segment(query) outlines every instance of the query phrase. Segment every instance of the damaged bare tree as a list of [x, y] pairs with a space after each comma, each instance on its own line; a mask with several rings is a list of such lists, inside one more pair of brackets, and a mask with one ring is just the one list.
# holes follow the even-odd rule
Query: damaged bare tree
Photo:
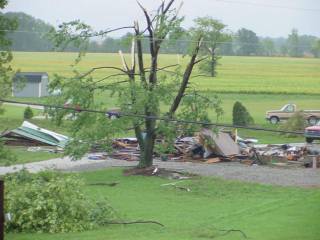
[[[130, 28], [133, 32], [131, 52], [131, 65], [127, 64], [126, 56], [119, 51], [122, 64], [122, 68], [111, 66], [96, 67], [84, 74], [75, 71], [75, 77], [69, 79], [56, 75], [50, 86], [52, 90], [60, 90], [62, 94], [50, 100], [57, 104], [62, 104], [71, 100], [74, 106], [79, 106], [83, 108], [106, 109], [108, 100], [105, 93], [109, 93], [113, 96], [117, 96], [119, 106], [121, 110], [119, 119], [113, 121], [103, 116], [79, 112], [73, 124], [74, 141], [68, 146], [68, 154], [79, 157], [89, 150], [94, 143], [104, 146], [110, 146], [110, 140], [132, 125], [141, 150], [139, 167], [143, 168], [153, 165], [153, 156], [156, 145], [156, 138], [160, 136], [166, 139], [167, 144], [162, 143], [161, 147], [165, 146], [170, 147], [170, 142], [181, 128], [168, 122], [157, 122], [157, 117], [161, 116], [160, 105], [168, 108], [163, 113], [169, 118], [175, 118], [179, 117], [190, 120], [208, 121], [208, 110], [213, 109], [218, 116], [222, 111], [217, 97], [210, 98], [202, 95], [190, 86], [190, 79], [195, 66], [206, 58], [205, 56], [198, 57], [202, 44], [203, 37], [198, 34], [193, 42], [192, 51], [188, 59], [188, 64], [183, 68], [177, 64], [159, 67], [159, 55], [162, 44], [167, 38], [179, 31], [183, 18], [178, 16], [181, 5], [174, 7], [174, 0], [168, 2], [163, 1], [152, 16], [138, 1], [138, 3], [144, 15], [146, 25], [141, 29], [138, 22], [130, 26], [98, 32], [94, 32], [89, 26], [78, 21], [62, 24], [58, 31], [53, 31], [52, 35], [57, 46], [65, 46], [73, 41], [80, 50], [86, 47], [89, 37], [103, 36], [111, 32]], [[56, 110], [52, 112], [56, 120], [61, 121], [68, 111]], [[148, 39], [150, 61], [146, 56], [142, 41]], [[97, 79], [96, 71], [102, 71], [107, 75], [102, 78]], [[81, 60], [83, 54], [81, 50], [77, 62]], [[189, 125], [182, 128], [188, 130]], [[111, 83], [106, 81], [114, 79]], [[94, 96], [104, 96], [98, 98]]]

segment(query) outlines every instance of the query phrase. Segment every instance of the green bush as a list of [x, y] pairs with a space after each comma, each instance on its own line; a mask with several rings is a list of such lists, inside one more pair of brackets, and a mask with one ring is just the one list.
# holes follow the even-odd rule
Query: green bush
[[2, 140], [0, 140], [0, 166], [4, 165], [6, 166], [11, 164], [17, 161], [17, 159], [16, 155], [12, 152], [6, 147], [5, 146]]
[[254, 124], [254, 121], [252, 117], [245, 107], [241, 103], [237, 101], [235, 103], [233, 107], [233, 124], [236, 125], [243, 126], [247, 126], [251, 124]]
[[22, 170], [20, 173], [5, 177], [6, 182], [5, 205], [6, 212], [11, 214], [12, 220], [6, 222], [6, 230], [13, 232], [47, 232], [51, 233], [83, 231], [102, 225], [113, 218], [114, 213], [112, 209], [105, 201], [94, 203], [90, 202], [82, 191], [84, 184], [82, 180], [74, 176], [66, 176], [62, 174], [50, 173], [50, 172], [34, 175]]
[[29, 106], [25, 108], [24, 113], [24, 119], [31, 119], [34, 115], [32, 110]]
[[[280, 128], [282, 129], [280, 130], [291, 131], [300, 131], [304, 130], [304, 129], [307, 125], [302, 112], [296, 112], [293, 116], [288, 119]], [[295, 137], [298, 135], [292, 134], [285, 134], [289, 137]]]

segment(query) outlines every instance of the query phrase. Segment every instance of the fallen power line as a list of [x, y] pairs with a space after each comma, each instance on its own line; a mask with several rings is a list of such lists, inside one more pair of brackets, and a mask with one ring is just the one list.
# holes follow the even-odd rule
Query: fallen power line
[[[270, 132], [288, 134], [303, 135], [304, 133], [305, 132], [293, 131], [277, 130], [265, 128], [257, 127], [251, 127], [235, 125], [231, 124], [219, 123], [215, 123], [196, 121], [176, 119], [172, 118], [155, 116], [151, 116], [140, 114], [129, 113], [121, 112], [117, 112], [117, 115], [122, 116], [139, 118], [148, 119], [152, 119], [161, 121], [174, 122], [184, 124], [191, 124], [209, 126], [235, 128], [251, 130]], [[36, 106], [40, 106], [48, 108], [62, 109], [69, 110], [77, 112], [85, 112], [101, 114], [106, 114], [107, 112], [105, 111], [89, 109], [85, 109], [79, 108], [53, 105], [47, 104], [28, 102], [24, 102], [16, 101], [12, 100], [0, 99], [0, 102], [18, 104]]]

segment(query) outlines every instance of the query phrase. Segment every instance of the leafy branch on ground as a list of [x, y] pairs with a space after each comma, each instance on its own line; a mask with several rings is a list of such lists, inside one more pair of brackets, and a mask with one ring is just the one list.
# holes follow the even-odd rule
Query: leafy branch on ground
[[111, 221], [115, 220], [115, 212], [105, 199], [103, 200], [94, 202], [90, 201], [83, 191], [84, 181], [76, 176], [72, 176], [51, 172], [44, 172], [35, 175], [23, 170], [18, 173], [5, 176], [6, 185], [5, 196], [5, 211], [11, 214], [11, 221], [6, 221], [6, 231], [11, 232], [46, 232], [50, 233], [83, 231], [95, 228], [104, 225], [106, 221]]

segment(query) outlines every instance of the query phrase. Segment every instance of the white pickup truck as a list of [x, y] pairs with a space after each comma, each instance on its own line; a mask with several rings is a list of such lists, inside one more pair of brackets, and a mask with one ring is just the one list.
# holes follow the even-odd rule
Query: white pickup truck
[[[295, 113], [299, 111], [296, 106], [295, 104], [287, 104], [284, 106], [279, 110], [275, 110], [267, 111], [266, 114], [266, 119], [271, 122], [269, 123], [276, 124], [281, 120], [285, 120], [288, 119], [294, 115]], [[301, 112], [310, 125], [315, 125], [320, 118], [320, 110], [301, 110]]]

